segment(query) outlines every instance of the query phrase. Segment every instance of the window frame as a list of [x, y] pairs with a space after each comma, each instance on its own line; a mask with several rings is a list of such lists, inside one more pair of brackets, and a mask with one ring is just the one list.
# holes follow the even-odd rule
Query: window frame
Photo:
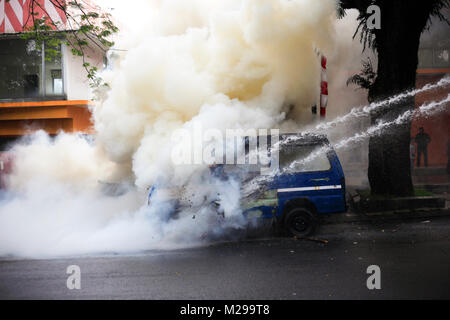
[[[61, 47], [61, 64], [62, 94], [56, 95], [47, 95], [45, 69], [47, 61], [45, 61], [45, 43], [43, 43], [41, 49], [41, 63], [40, 68], [42, 74], [39, 80], [40, 90], [43, 93], [33, 97], [7, 98], [0, 97], [0, 103], [17, 102], [49, 101], [67, 100], [67, 87], [65, 69], [65, 53], [64, 46], [61, 42], [60, 49]], [[0, 37], [0, 45], [2, 40], [14, 40], [31, 41], [32, 39], [28, 40], [22, 39], [19, 34], [2, 34]], [[60, 36], [62, 40], [63, 37]]]
[[[324, 152], [326, 153], [326, 157], [331, 168], [324, 170], [305, 171], [301, 171], [289, 172], [283, 174], [290, 175], [296, 175], [324, 173], [328, 173], [333, 171], [333, 151], [328, 150], [328, 151]], [[306, 144], [303, 146], [310, 146], [319, 147], [326, 146], [323, 144], [317, 144], [311, 143], [313, 144]], [[284, 169], [281, 165], [281, 153], [280, 155], [280, 170], [283, 171]], [[300, 147], [302, 146], [297, 146]]]

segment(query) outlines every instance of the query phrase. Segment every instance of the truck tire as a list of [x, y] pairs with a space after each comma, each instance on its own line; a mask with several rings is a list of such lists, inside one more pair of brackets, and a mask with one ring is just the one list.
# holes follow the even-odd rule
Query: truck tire
[[303, 208], [294, 208], [286, 214], [284, 221], [284, 227], [286, 231], [290, 236], [305, 237], [312, 235], [315, 231], [317, 227], [318, 223], [317, 217], [313, 213], [307, 209]]

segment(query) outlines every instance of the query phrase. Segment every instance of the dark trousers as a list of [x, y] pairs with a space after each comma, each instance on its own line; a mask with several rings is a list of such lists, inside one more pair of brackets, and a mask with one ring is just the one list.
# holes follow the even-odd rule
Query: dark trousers
[[417, 156], [417, 167], [420, 167], [421, 157], [422, 153], [424, 157], [424, 166], [427, 167], [428, 167], [428, 161], [427, 148], [423, 148], [425, 149], [418, 149]]

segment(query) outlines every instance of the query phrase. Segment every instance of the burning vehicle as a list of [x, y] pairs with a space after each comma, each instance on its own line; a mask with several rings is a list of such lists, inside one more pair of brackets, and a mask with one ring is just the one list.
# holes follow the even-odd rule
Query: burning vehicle
[[[272, 219], [280, 229], [292, 236], [303, 237], [313, 234], [323, 214], [338, 213], [347, 211], [346, 198], [345, 177], [338, 157], [325, 135], [282, 134], [278, 143], [270, 143], [270, 135], [267, 151], [271, 161], [267, 166], [247, 164], [243, 165], [215, 164], [210, 166], [207, 174], [214, 178], [214, 183], [219, 183], [230, 181], [236, 182], [240, 188], [240, 209], [243, 216], [248, 220], [261, 219]], [[203, 209], [214, 210], [220, 217], [225, 217], [227, 213], [221, 204], [220, 194], [212, 192], [207, 195], [195, 191], [198, 186], [194, 187], [187, 185], [177, 188], [169, 188], [153, 185], [150, 189], [148, 201], [149, 206], [156, 196], [159, 201], [166, 202], [171, 209], [167, 218], [172, 219], [177, 219], [181, 213], [188, 212], [194, 216]], [[251, 152], [248, 147], [250, 140], [246, 137], [246, 157]], [[275, 161], [278, 165], [276, 170], [268, 170]], [[202, 188], [217, 189], [206, 184]], [[201, 199], [196, 198], [199, 194]], [[258, 138], [258, 148], [260, 143]]]

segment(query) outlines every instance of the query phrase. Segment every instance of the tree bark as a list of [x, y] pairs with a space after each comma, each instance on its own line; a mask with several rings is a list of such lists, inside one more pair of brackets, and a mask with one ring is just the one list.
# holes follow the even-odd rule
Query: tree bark
[[[418, 52], [421, 34], [427, 23], [430, 12], [426, 7], [426, 1], [390, 0], [381, 0], [376, 3], [381, 8], [381, 29], [375, 31], [375, 47], [378, 53], [378, 60], [377, 77], [373, 85], [369, 90], [369, 101], [373, 102], [394, 96], [406, 90], [414, 89], [416, 84], [416, 71], [418, 63]], [[410, 153], [409, 149], [411, 121], [397, 125], [371, 138], [369, 142], [369, 164], [368, 175], [372, 194], [386, 194], [398, 196], [408, 196], [413, 194], [413, 188], [410, 164]], [[389, 106], [371, 115], [371, 121], [374, 126], [379, 120], [392, 121], [406, 111], [414, 108], [415, 99], [412, 97], [397, 104]]]

